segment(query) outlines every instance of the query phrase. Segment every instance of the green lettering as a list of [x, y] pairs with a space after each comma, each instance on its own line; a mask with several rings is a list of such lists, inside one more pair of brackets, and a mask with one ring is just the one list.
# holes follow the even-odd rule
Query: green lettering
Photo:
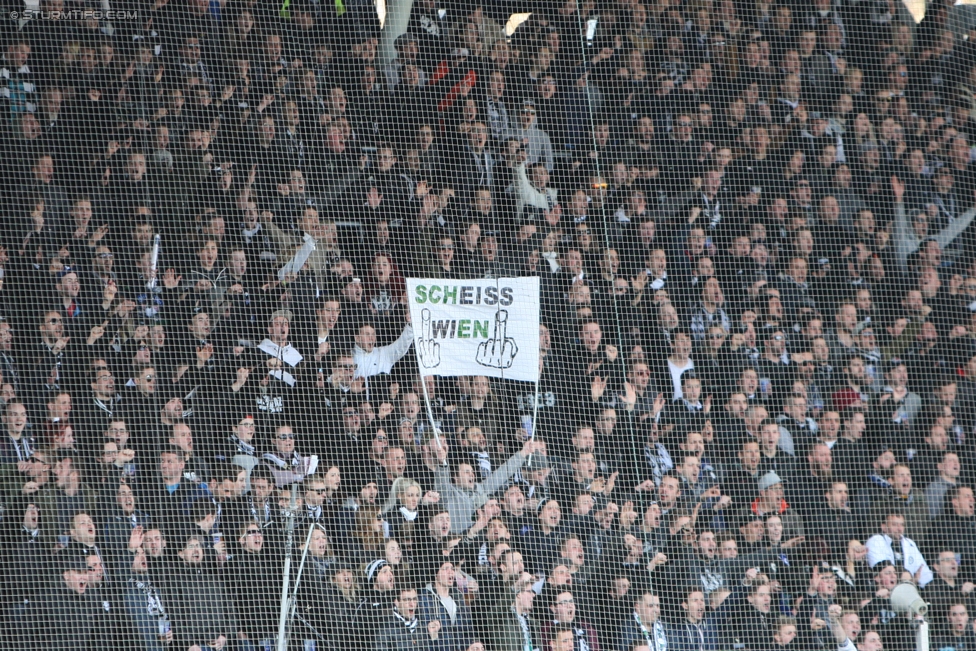
[[470, 332], [471, 324], [470, 320], [465, 319], [458, 322], [457, 335], [458, 338], [470, 338], [471, 336]]
[[451, 304], [457, 304], [457, 300], [458, 286], [453, 286], [451, 287], [444, 287], [444, 292], [443, 303], [447, 305], [449, 297], [451, 300]]
[[473, 325], [473, 338], [488, 338], [488, 326], [489, 322], [487, 320], [483, 321], [474, 320]]
[[416, 288], [416, 294], [415, 301], [419, 304], [424, 304], [427, 300], [427, 290], [426, 286], [422, 285], [418, 285]]
[[441, 292], [441, 287], [434, 285], [429, 290], [427, 295], [429, 300], [432, 304], [436, 304], [440, 302], [440, 298], [435, 296], [435, 292]]

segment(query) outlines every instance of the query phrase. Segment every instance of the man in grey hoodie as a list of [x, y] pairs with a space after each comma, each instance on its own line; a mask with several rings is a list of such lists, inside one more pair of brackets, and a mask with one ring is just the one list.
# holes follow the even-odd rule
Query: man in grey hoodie
[[448, 443], [441, 439], [430, 443], [439, 465], [431, 468], [435, 475], [435, 488], [450, 514], [452, 534], [463, 533], [471, 527], [473, 517], [477, 509], [484, 505], [493, 493], [503, 488], [531, 455], [544, 449], [544, 443], [531, 440], [526, 442], [521, 450], [493, 472], [484, 482], [476, 483], [477, 474], [469, 463], [460, 463], [455, 467], [453, 475], [447, 463]]
[[533, 100], [524, 100], [517, 126], [510, 127], [504, 134], [504, 138], [514, 137], [520, 140], [527, 155], [527, 163], [530, 167], [538, 163], [544, 164], [547, 171], [551, 173], [554, 167], [554, 155], [551, 141], [548, 135], [537, 126], [536, 108]]

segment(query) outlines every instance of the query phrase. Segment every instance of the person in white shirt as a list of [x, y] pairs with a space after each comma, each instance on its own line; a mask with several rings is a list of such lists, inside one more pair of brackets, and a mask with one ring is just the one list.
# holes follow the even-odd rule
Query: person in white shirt
[[368, 378], [380, 374], [389, 374], [393, 366], [406, 355], [413, 341], [414, 335], [411, 323], [409, 309], [406, 313], [407, 324], [397, 340], [386, 346], [376, 346], [376, 332], [374, 327], [368, 323], [362, 324], [354, 338], [356, 343], [353, 352], [353, 360], [356, 366], [354, 377]]
[[924, 588], [934, 577], [932, 572], [915, 542], [904, 535], [905, 527], [905, 516], [897, 511], [893, 511], [888, 513], [882, 525], [882, 533], [874, 535], [866, 542], [867, 552], [867, 564], [872, 567], [885, 560], [892, 562], [897, 568], [901, 568], [913, 574], [919, 587]]

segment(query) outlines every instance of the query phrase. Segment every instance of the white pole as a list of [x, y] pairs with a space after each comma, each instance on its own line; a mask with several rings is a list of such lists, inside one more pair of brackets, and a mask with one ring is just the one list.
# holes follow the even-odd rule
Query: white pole
[[292, 591], [290, 607], [286, 629], [290, 629], [297, 607], [297, 595], [307, 557], [310, 543], [311, 535], [317, 527], [324, 532], [326, 531], [317, 523], [310, 524], [299, 567]]
[[149, 282], [147, 288], [151, 290], [155, 289], [158, 282], [158, 266], [161, 244], [161, 236], [157, 233], [154, 238], [150, 264], [150, 273], [151, 277]]
[[[541, 379], [542, 370], [540, 368], [536, 378], [533, 400], [533, 413], [531, 425], [530, 441], [534, 441], [537, 429], [537, 417], [540, 397], [539, 394], [539, 386]], [[531, 453], [526, 461], [526, 465], [531, 464], [533, 453]]]
[[537, 429], [536, 425], [537, 423], [537, 417], [539, 405], [539, 388], [541, 377], [541, 369], [540, 369], [535, 383], [534, 398], [533, 415], [531, 423], [532, 423], [532, 431], [530, 435], [530, 440], [534, 441]]
[[291, 494], [286, 529], [287, 533], [286, 544], [286, 552], [283, 571], [280, 610], [277, 644], [277, 651], [287, 651], [288, 643], [286, 632], [286, 623], [289, 607], [289, 579], [294, 533], [294, 520], [297, 503], [297, 482], [293, 482], [291, 486]]
[[929, 627], [929, 623], [925, 620], [923, 620], [919, 623], [916, 640], [916, 651], [930, 651]]
[[[378, 51], [378, 61], [384, 65], [396, 59], [395, 39], [407, 31], [413, 0], [386, 0], [383, 4], [383, 16], [381, 20], [383, 24]], [[379, 17], [379, 2], [374, 2], [377, 6], [377, 12]]]
[[[439, 448], [441, 446], [439, 429], [435, 422], [426, 382], [426, 377], [432, 377], [430, 376], [421, 376], [421, 381], [428, 417], [434, 432], [435, 439], [437, 442]], [[447, 462], [445, 458], [443, 465], [447, 465]]]

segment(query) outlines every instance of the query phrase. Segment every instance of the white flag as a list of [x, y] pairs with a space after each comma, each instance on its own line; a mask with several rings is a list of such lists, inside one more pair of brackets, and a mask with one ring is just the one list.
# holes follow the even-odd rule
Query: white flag
[[539, 279], [535, 277], [467, 280], [406, 279], [409, 306], [415, 335], [415, 345], [421, 376], [484, 376], [524, 381], [538, 380], [540, 303], [539, 296]]

